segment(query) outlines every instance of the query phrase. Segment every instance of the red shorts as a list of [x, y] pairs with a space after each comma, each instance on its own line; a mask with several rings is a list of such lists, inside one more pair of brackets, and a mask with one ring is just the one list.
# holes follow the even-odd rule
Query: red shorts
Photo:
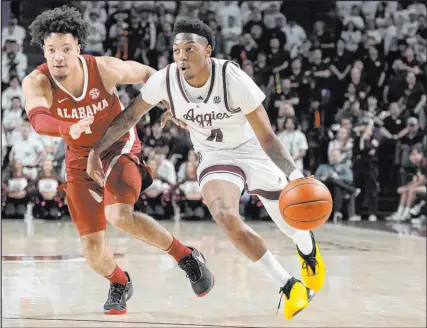
[[127, 156], [122, 154], [113, 166], [111, 170], [107, 169], [107, 178], [105, 188], [102, 188], [92, 180], [88, 181], [77, 181], [67, 182], [66, 188], [67, 201], [71, 217], [79, 232], [80, 236], [104, 230], [106, 229], [106, 219], [104, 209], [106, 206], [117, 203], [123, 203], [133, 206], [136, 202], [142, 190], [143, 178], [144, 174], [151, 174], [149, 168], [138, 164]]

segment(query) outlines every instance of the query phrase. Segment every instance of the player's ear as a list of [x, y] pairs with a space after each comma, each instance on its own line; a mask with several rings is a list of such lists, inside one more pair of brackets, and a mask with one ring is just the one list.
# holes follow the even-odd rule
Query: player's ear
[[211, 45], [207, 45], [205, 49], [205, 54], [208, 58], [209, 57], [212, 55], [212, 49]]

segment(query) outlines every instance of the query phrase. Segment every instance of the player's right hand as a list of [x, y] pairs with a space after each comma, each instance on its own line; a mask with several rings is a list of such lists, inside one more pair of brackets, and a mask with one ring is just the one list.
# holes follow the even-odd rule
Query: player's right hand
[[173, 121], [176, 125], [184, 129], [187, 129], [187, 124], [173, 117], [172, 113], [168, 110], [166, 112], [162, 114], [161, 119], [161, 128], [163, 129], [165, 126], [168, 120], [169, 120]]
[[90, 125], [94, 122], [94, 116], [89, 116], [83, 119], [82, 119], [76, 123], [71, 126], [69, 132], [70, 136], [74, 139], [78, 139], [79, 138], [81, 134], [90, 129]]

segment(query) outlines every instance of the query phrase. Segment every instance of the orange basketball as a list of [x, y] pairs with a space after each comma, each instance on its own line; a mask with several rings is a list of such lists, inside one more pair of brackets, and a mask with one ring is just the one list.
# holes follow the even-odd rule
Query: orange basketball
[[313, 178], [308, 178], [304, 179], [297, 179], [289, 183], [283, 190], [280, 195], [279, 202], [279, 206], [282, 217], [288, 224], [297, 229], [304, 230], [312, 230], [317, 228], [327, 221], [332, 211], [333, 202], [331, 194], [327, 187], [321, 182]]

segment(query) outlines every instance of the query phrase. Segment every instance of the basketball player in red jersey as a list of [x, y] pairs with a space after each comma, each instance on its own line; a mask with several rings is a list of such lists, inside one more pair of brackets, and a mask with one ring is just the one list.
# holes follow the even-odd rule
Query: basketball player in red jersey
[[116, 228], [169, 253], [186, 273], [196, 294], [200, 297], [206, 295], [213, 287], [214, 279], [204, 262], [203, 256], [195, 249], [183, 245], [155, 220], [145, 214], [133, 212], [133, 207], [142, 189], [147, 188], [152, 182], [150, 170], [141, 159], [141, 145], [134, 126], [101, 156], [105, 169], [106, 182], [103, 187], [96, 184], [86, 173], [88, 153], [104, 134], [112, 121], [123, 109], [116, 92], [116, 85], [145, 82], [156, 70], [133, 61], [123, 61], [116, 58], [79, 55], [91, 28], [76, 9], [65, 6], [46, 11], [39, 15], [30, 26], [33, 42], [40, 44], [43, 49], [46, 63], [38, 67], [23, 80], [23, 92], [26, 99], [26, 110], [31, 123], [36, 132], [43, 135], [62, 137], [66, 144], [66, 187], [67, 199], [71, 216], [79, 232], [83, 251], [88, 263], [93, 270], [110, 281], [110, 288], [108, 298], [104, 306], [104, 314], [122, 314], [127, 312], [126, 301], [132, 296], [133, 288], [129, 274], [117, 266], [105, 240], [106, 220]]

